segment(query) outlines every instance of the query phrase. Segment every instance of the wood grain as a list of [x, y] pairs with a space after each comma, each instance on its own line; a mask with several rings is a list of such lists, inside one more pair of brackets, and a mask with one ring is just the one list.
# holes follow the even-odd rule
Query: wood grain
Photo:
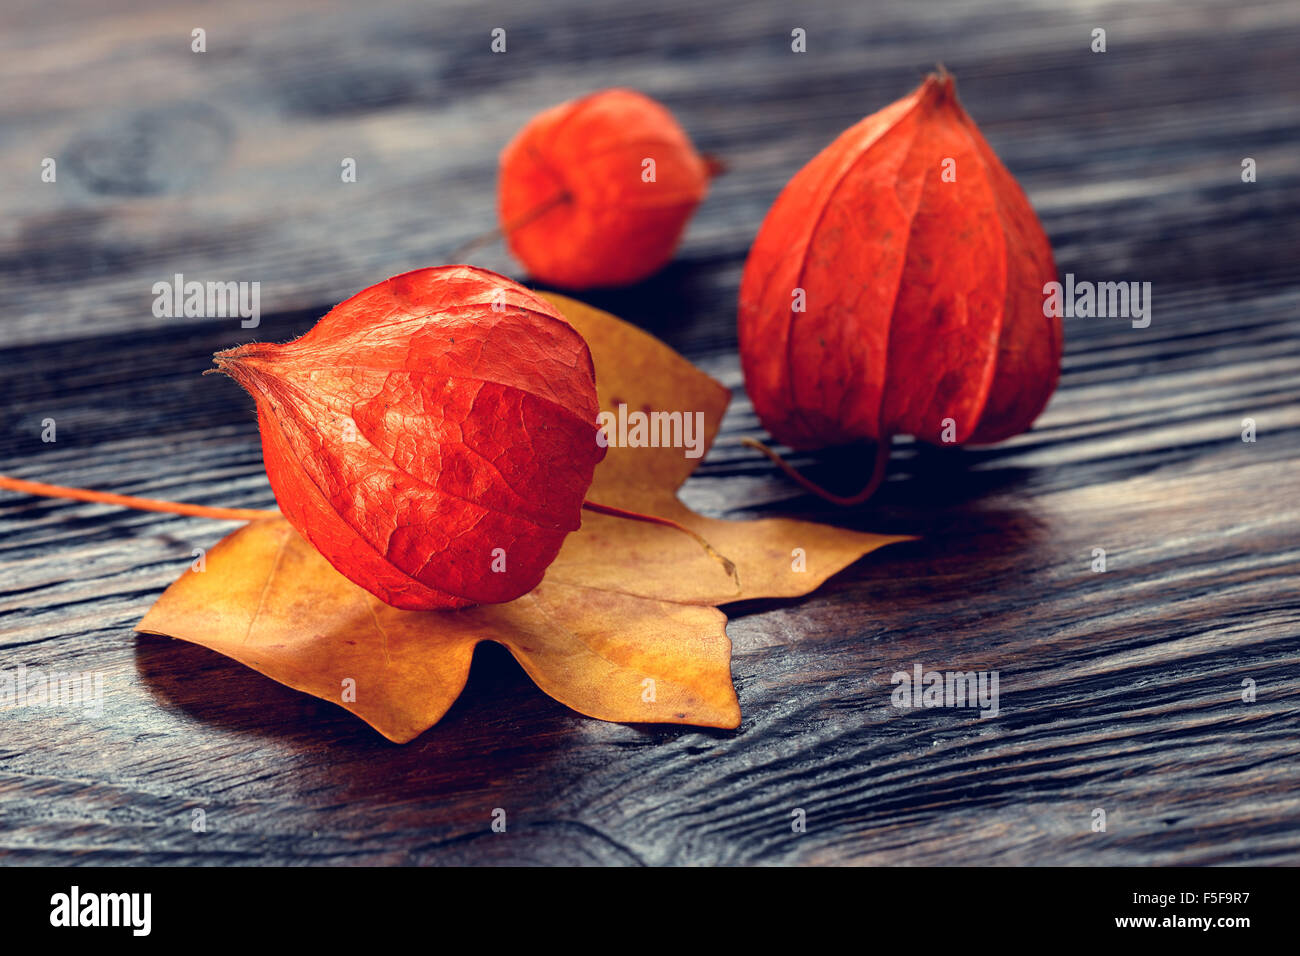
[[[684, 493], [691, 506], [715, 515], [793, 515], [923, 538], [868, 557], [806, 600], [733, 605], [729, 629], [744, 723], [736, 733], [604, 724], [577, 716], [538, 692], [503, 650], [480, 648], [465, 695], [440, 724], [405, 747], [390, 745], [349, 715], [191, 645], [131, 632], [160, 590], [234, 525], [6, 495], [0, 499], [0, 665], [102, 672], [106, 694], [102, 715], [16, 708], [0, 712], [0, 861], [8, 863], [404, 864], [581, 863], [1183, 864], [1300, 863], [1300, 588], [1300, 292], [1294, 280], [1300, 239], [1300, 8], [1289, 2], [837, 2], [802, 8], [743, 2], [592, 6], [578, 3], [90, 3], [8, 2], [0, 31], [0, 471], [26, 478], [228, 506], [270, 506], [250, 401], [232, 383], [198, 376], [214, 350], [253, 338], [288, 339], [348, 293], [405, 269], [431, 264], [493, 221], [495, 154], [528, 115], [569, 95], [623, 83], [669, 103], [701, 147], [732, 164], [696, 217], [676, 262], [643, 285], [584, 297], [657, 333], [737, 392], [717, 446]], [[762, 434], [742, 387], [735, 350], [734, 303], [747, 246], [781, 184], [842, 128], [907, 91], [938, 60], [956, 74], [962, 99], [1040, 211], [1063, 274], [1153, 283], [1153, 325], [1140, 331], [1119, 320], [1069, 319], [1062, 387], [1033, 432], [998, 447], [951, 452], [901, 445], [884, 489], [866, 509], [838, 513], [797, 492], [739, 439]], [[153, 317], [151, 285], [174, 275], [262, 282], [263, 323]], [[891, 673], [917, 664], [941, 670], [997, 669], [1002, 714], [893, 708]], [[828, 483], [853, 487], [866, 462], [850, 451], [793, 458]], [[492, 27], [508, 28], [509, 53], [487, 52]], [[475, 262], [514, 271], [501, 248], [489, 248]], [[789, 53], [792, 27], [808, 29], [809, 54]], [[340, 183], [342, 157], [358, 159], [359, 182]], [[208, 54], [188, 50], [194, 26], [208, 30]], [[1108, 53], [1088, 51], [1093, 27], [1107, 29]], [[39, 181], [44, 156], [58, 159], [57, 184]], [[1258, 182], [1241, 183], [1240, 162], [1256, 158]], [[496, 807], [508, 811], [506, 834], [489, 830]], [[1242, 419], [1256, 420], [1258, 441], [1241, 442]], [[807, 833], [791, 832], [793, 809], [807, 811]], [[1108, 571], [1092, 572], [1093, 548], [1106, 549]], [[1091, 831], [1093, 809], [1107, 810], [1107, 832]], [[193, 809], [207, 812], [207, 832], [190, 831]], [[40, 441], [47, 417], [57, 420], [57, 443]]]

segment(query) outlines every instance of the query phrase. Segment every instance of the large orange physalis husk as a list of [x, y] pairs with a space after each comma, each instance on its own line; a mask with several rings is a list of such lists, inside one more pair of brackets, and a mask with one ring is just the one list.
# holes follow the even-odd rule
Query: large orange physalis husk
[[671, 258], [687, 222], [707, 191], [710, 169], [670, 112], [662, 105], [638, 92], [613, 88], [555, 106], [535, 116], [503, 151], [500, 162], [499, 217], [509, 248], [536, 280], [571, 289], [628, 284], [653, 274]]
[[739, 336], [746, 386], [760, 419], [774, 437], [794, 448], [813, 448], [908, 434], [931, 443], [997, 442], [1027, 429], [1048, 401], [1058, 379], [1063, 333], [1059, 318], [1044, 315], [1044, 285], [1057, 277], [1049, 243], [1026, 197], [957, 101], [951, 76], [933, 74], [916, 91], [848, 129], [790, 180], [765, 219], [745, 266], [740, 297]]
[[586, 343], [550, 303], [501, 275], [466, 265], [409, 272], [372, 286], [335, 307], [301, 338], [285, 344], [253, 343], [216, 354], [217, 363], [256, 399], [267, 476], [285, 518], [341, 573], [390, 605], [407, 610], [427, 610], [510, 601], [535, 588], [569, 532], [578, 530], [584, 497], [605, 450], [596, 441], [597, 398], [592, 360]]

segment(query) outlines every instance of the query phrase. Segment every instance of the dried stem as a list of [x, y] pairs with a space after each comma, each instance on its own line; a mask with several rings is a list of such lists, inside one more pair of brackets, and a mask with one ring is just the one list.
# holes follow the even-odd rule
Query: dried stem
[[454, 262], [461, 260], [469, 253], [491, 242], [509, 235], [512, 232], [534, 221], [561, 204], [571, 201], [572, 197], [568, 191], [564, 190], [539, 204], [506, 224], [472, 238], [451, 252], [449, 260]]
[[[251, 521], [282, 516], [278, 510], [223, 508], [143, 498], [29, 481], [0, 475], [0, 488], [37, 496], [100, 503], [140, 510], [209, 518], [217, 520], [234, 520]], [[696, 540], [709, 555], [719, 562], [730, 577], [740, 586], [738, 572], [734, 563], [718, 552], [701, 535], [672, 520], [584, 500], [582, 507], [596, 513], [665, 526], [686, 534]]]
[[840, 506], [849, 507], [861, 504], [868, 500], [879, 487], [885, 476], [890, 453], [891, 437], [886, 435], [877, 444], [872, 474], [866, 486], [860, 491], [850, 496], [842, 496], [829, 491], [804, 476], [780, 457], [777, 453], [762, 443], [752, 438], [743, 438], [742, 443], [760, 451], [776, 464], [785, 474], [806, 490], [830, 502]]
[[281, 516], [279, 511], [271, 510], [223, 508], [135, 497], [28, 481], [0, 475], [0, 488], [43, 497], [77, 500], [114, 505], [139, 510], [161, 512], [223, 520], [237, 520], [250, 521]]
[[712, 154], [705, 154], [700, 157], [704, 162], [709, 179], [711, 180], [728, 172], [730, 168], [730, 164], [722, 158]]

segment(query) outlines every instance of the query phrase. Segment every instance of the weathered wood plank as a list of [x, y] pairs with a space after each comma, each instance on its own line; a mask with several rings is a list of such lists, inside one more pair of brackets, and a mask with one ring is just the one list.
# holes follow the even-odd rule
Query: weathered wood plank
[[[744, 723], [737, 733], [602, 724], [577, 716], [538, 692], [503, 650], [480, 648], [465, 695], [438, 726], [404, 748], [388, 744], [341, 709], [290, 691], [207, 650], [130, 631], [163, 587], [234, 525], [0, 496], [0, 665], [101, 671], [106, 692], [103, 714], [0, 711], [0, 860], [10, 863], [982, 863], [1149, 864], [1300, 863], [1300, 599], [1300, 295], [1294, 276], [1300, 237], [1300, 9], [1290, 2], [1017, 3], [827, 3], [794, 13], [778, 4], [620, 6], [372, 3], [56, 4], [7, 3], [0, 54], [0, 471], [43, 480], [240, 507], [270, 505], [250, 402], [231, 382], [199, 375], [218, 347], [297, 335], [337, 300], [389, 274], [431, 263], [492, 221], [496, 151], [535, 109], [601, 85], [636, 85], [670, 103], [701, 146], [732, 163], [695, 219], [677, 262], [641, 286], [585, 296], [664, 337], [737, 392], [716, 447], [684, 493], [691, 505], [717, 515], [788, 514], [923, 537], [869, 557], [802, 602], [753, 602], [728, 609]], [[939, 59], [957, 74], [963, 99], [1041, 211], [1063, 273], [1153, 282], [1153, 325], [1140, 331], [1118, 320], [1069, 320], [1062, 387], [1034, 431], [998, 447], [945, 452], [899, 442], [889, 480], [870, 507], [844, 514], [802, 495], [739, 439], [762, 432], [744, 393], [735, 350], [734, 302], [747, 246], [781, 184], [840, 129], [903, 92]], [[150, 286], [173, 275], [263, 281], [263, 324], [153, 318]], [[891, 673], [915, 665], [1000, 671], [1001, 716], [891, 707]], [[849, 488], [864, 466], [859, 453], [830, 452], [791, 459], [825, 481]], [[488, 29], [509, 29], [509, 55], [487, 53]], [[810, 54], [788, 53], [793, 25], [809, 29]], [[44, 155], [59, 158], [58, 185], [36, 179]], [[188, 52], [191, 27], [208, 28], [209, 54]], [[360, 182], [340, 184], [338, 161], [358, 157]], [[1092, 27], [1108, 29], [1108, 54], [1087, 52]], [[1259, 182], [1240, 183], [1242, 157], [1258, 159]], [[488, 830], [493, 807], [510, 813], [507, 835]], [[503, 250], [486, 249], [476, 262], [509, 270]], [[807, 810], [807, 834], [790, 831], [791, 809]], [[58, 443], [40, 441], [43, 418], [57, 419]], [[192, 809], [207, 811], [208, 832], [190, 832]], [[1258, 442], [1239, 440], [1245, 417], [1256, 419]], [[1091, 832], [1094, 809], [1107, 810], [1107, 832]], [[1109, 570], [1090, 570], [1100, 546]]]

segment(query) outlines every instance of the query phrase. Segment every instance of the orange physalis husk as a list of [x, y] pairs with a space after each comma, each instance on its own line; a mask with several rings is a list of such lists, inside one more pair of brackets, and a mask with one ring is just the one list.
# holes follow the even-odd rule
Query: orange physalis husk
[[700, 155], [668, 109], [639, 92], [613, 88], [555, 106], [534, 117], [505, 148], [500, 159], [499, 206], [501, 230], [511, 251], [538, 281], [570, 289], [630, 284], [655, 273], [670, 259], [691, 215], [705, 195], [715, 166]]
[[746, 386], [762, 423], [776, 439], [796, 449], [812, 449], [866, 440], [882, 444], [877, 470], [882, 473], [890, 437], [904, 433], [933, 444], [990, 443], [1025, 431], [1045, 406], [1058, 380], [1063, 337], [1059, 317], [1044, 315], [1044, 285], [1057, 279], [1049, 242], [1029, 202], [957, 100], [952, 77], [942, 72], [928, 78], [916, 91], [849, 128], [793, 177], [767, 215], [746, 262], [740, 295], [739, 338]]
[[284, 516], [339, 572], [389, 604], [410, 611], [510, 601], [536, 587], [569, 532], [577, 530], [587, 489], [605, 449], [597, 444], [597, 398], [592, 361], [586, 343], [550, 303], [501, 275], [467, 266], [448, 266], [402, 274], [370, 287], [338, 305], [301, 338], [285, 344], [253, 343], [218, 353], [215, 362], [255, 397], [267, 474]]

